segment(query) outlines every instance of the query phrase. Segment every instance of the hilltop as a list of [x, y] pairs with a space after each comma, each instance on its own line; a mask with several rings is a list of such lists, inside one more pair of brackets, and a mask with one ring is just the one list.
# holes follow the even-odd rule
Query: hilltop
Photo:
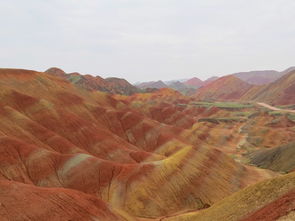
[[124, 79], [116, 78], [115, 77], [103, 79], [101, 76], [83, 75], [76, 72], [67, 74], [62, 70], [58, 68], [51, 68], [45, 71], [45, 73], [46, 73], [63, 78], [76, 85], [82, 88], [89, 90], [96, 90], [110, 93], [119, 94], [123, 94], [128, 95], [140, 92], [137, 88]]
[[199, 89], [194, 96], [196, 99], [203, 100], [235, 100], [239, 99], [252, 88], [252, 85], [247, 83], [232, 75], [222, 77]]
[[295, 102], [295, 71], [291, 71], [280, 78], [278, 80], [258, 89], [257, 91], [257, 88], [255, 92], [251, 97], [250, 95], [249, 99], [258, 101], [262, 101], [270, 104], [277, 105], [283, 105], [294, 104]]

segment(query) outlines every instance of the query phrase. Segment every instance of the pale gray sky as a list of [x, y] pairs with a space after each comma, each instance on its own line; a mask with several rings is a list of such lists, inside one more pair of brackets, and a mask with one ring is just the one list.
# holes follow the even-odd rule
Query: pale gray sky
[[265, 69], [275, 69], [280, 70], [295, 65], [295, 0], [289, 0], [0, 0], [0, 44], [1, 48], [0, 57], [0, 67], [8, 67], [32, 69], [42, 71], [52, 66], [57, 66], [68, 72], [76, 71], [94, 75], [123, 77], [132, 82], [163, 79], [167, 80], [197, 76], [202, 79], [215, 75], [222, 75], [242, 71]]

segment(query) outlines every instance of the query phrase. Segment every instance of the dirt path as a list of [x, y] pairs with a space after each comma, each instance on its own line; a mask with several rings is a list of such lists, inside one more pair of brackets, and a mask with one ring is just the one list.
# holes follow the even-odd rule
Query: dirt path
[[295, 113], [295, 110], [283, 109], [278, 108], [267, 104], [265, 103], [260, 103], [258, 102], [257, 104], [266, 108], [271, 109], [269, 110], [279, 111], [293, 113]]

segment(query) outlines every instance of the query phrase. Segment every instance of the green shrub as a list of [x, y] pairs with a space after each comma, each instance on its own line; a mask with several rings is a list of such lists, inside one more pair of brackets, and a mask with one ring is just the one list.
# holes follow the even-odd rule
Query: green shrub
[[197, 106], [206, 107], [217, 107], [225, 109], [242, 109], [249, 108], [253, 107], [253, 105], [249, 103], [245, 103], [229, 102], [193, 102], [192, 104]]
[[245, 118], [235, 117], [229, 117], [227, 118], [202, 118], [197, 121], [200, 122], [208, 122], [218, 124], [223, 122], [225, 123], [240, 122], [245, 122], [246, 120]]

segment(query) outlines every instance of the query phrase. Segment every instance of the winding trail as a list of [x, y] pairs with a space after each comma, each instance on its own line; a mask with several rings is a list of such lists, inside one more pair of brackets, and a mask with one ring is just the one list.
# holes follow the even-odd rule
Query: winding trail
[[287, 112], [291, 113], [295, 113], [295, 110], [286, 109], [282, 109], [269, 105], [265, 103], [263, 103], [257, 102], [258, 105], [262, 106], [271, 110], [278, 111]]

